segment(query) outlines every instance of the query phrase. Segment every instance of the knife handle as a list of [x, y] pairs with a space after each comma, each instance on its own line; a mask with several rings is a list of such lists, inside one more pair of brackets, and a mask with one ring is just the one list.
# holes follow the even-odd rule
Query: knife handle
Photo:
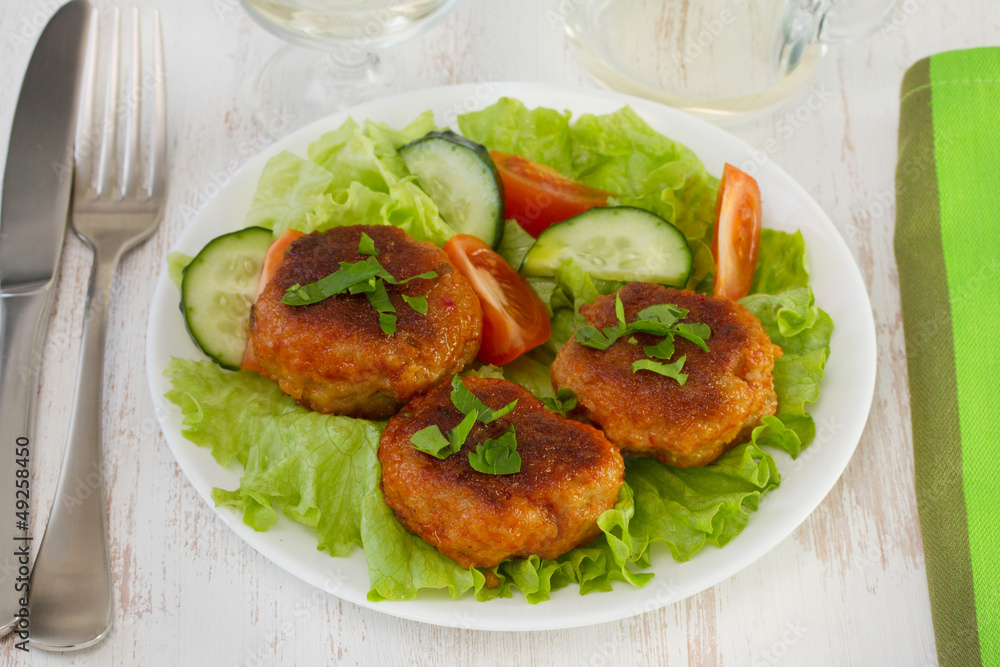
[[33, 647], [59, 651], [83, 648], [101, 641], [110, 630], [113, 616], [112, 587], [106, 521], [102, 431], [104, 363], [109, 289], [121, 250], [102, 257], [92, 245], [95, 254], [86, 303], [76, 387], [62, 466], [50, 515], [32, 568], [30, 586], [30, 640]]
[[[31, 462], [35, 455], [35, 409], [42, 349], [50, 311], [49, 289], [47, 285], [27, 292], [11, 292], [0, 295], [0, 435], [0, 521], [0, 535], [6, 544], [16, 547], [2, 550], [0, 560], [0, 637], [14, 629], [18, 621], [15, 617], [22, 609], [21, 598], [26, 596], [27, 557], [21, 558], [14, 553], [21, 546], [30, 551], [30, 539], [27, 526], [31, 524]], [[27, 519], [22, 525], [18, 513], [27, 512]], [[29, 456], [19, 456], [18, 449], [23, 454], [25, 447]], [[28, 471], [19, 477], [19, 467]], [[23, 500], [23, 510], [18, 507], [18, 500]], [[17, 485], [21, 480], [28, 480], [27, 484]]]

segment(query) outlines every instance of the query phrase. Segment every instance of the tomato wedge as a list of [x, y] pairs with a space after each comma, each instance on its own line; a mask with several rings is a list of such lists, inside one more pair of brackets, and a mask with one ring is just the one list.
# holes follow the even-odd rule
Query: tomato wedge
[[566, 177], [550, 167], [536, 163], [519, 155], [490, 150], [490, 155], [498, 169], [504, 184], [506, 216], [516, 220], [525, 231], [535, 238], [551, 224], [565, 220], [596, 206], [605, 206], [611, 193], [592, 187]]
[[532, 287], [498, 254], [477, 237], [465, 234], [453, 236], [442, 248], [457, 269], [470, 283], [481, 302], [484, 319], [482, 344], [477, 358], [482, 362], [499, 365], [505, 364], [548, 340], [551, 332], [550, 320], [545, 305]]
[[[256, 293], [257, 298], [283, 263], [288, 246], [295, 240], [301, 237], [305, 233], [292, 229], [288, 229], [269, 246], [262, 267], [261, 275], [258, 282]], [[252, 341], [248, 335], [247, 344], [241, 364], [242, 370], [259, 371], [260, 366], [253, 349]]]
[[726, 164], [717, 199], [715, 225], [712, 246], [712, 251], [716, 264], [716, 271], [713, 292], [714, 296], [737, 300], [747, 295], [751, 287], [759, 249], [761, 222], [761, 200], [758, 184], [752, 177], [730, 164]]

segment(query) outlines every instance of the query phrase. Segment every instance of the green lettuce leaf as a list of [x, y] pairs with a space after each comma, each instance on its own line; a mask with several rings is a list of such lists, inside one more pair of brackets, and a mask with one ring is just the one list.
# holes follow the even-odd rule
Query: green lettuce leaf
[[379, 487], [381, 472], [376, 452], [384, 423], [312, 412], [298, 405], [272, 382], [250, 372], [230, 373], [209, 362], [173, 358], [164, 373], [171, 378], [172, 388], [165, 396], [182, 409], [184, 436], [196, 444], [210, 448], [214, 459], [226, 468], [235, 460], [245, 468], [237, 490], [213, 489], [213, 498], [218, 506], [230, 506], [241, 512], [245, 524], [261, 532], [276, 524], [280, 512], [317, 532], [318, 548], [336, 556], [345, 556], [355, 545], [364, 547], [371, 583], [371, 599], [412, 599], [420, 588], [447, 588], [457, 597], [472, 588], [473, 574], [402, 528], [384, 502]]
[[364, 224], [391, 224], [401, 227], [414, 238], [442, 245], [456, 232], [441, 218], [435, 203], [415, 182], [398, 153], [400, 147], [434, 129], [433, 116], [428, 112], [421, 115], [405, 128], [397, 130], [383, 123], [367, 122], [362, 126], [350, 118], [337, 129], [325, 134], [308, 147], [308, 160], [285, 151], [270, 159], [263, 170], [247, 218], [247, 226], [260, 226], [274, 230], [276, 236], [290, 227], [304, 232], [321, 231], [337, 226]]
[[167, 259], [167, 264], [168, 274], [173, 284], [180, 290], [183, 278], [183, 272], [193, 259], [191, 256], [178, 252], [173, 252], [168, 254]]
[[[707, 541], [718, 547], [724, 546], [743, 530], [752, 511], [757, 511], [760, 495], [778, 486], [780, 478], [773, 458], [752, 441], [735, 448], [710, 465], [702, 468], [672, 468], [650, 458], [635, 459], [629, 466], [625, 478], [635, 493], [636, 513], [628, 528], [635, 540], [647, 543], [664, 542], [676, 561], [688, 561]], [[643, 562], [648, 564], [648, 554], [642, 553]]]
[[650, 548], [657, 542], [665, 543], [676, 561], [687, 561], [708, 542], [722, 548], [744, 529], [751, 513], [758, 509], [760, 496], [778, 486], [780, 479], [774, 459], [752, 440], [732, 450], [711, 465], [701, 468], [675, 469], [650, 458], [630, 458], [616, 508], [603, 513], [598, 522], [603, 532], [592, 544], [573, 550], [553, 561], [542, 560], [537, 557], [506, 561], [492, 570], [501, 584], [495, 588], [485, 588], [485, 573], [474, 569], [476, 596], [479, 601], [511, 596], [513, 587], [519, 589], [528, 602], [535, 603], [549, 599], [552, 591], [572, 583], [577, 583], [581, 594], [612, 590], [615, 580], [639, 587], [646, 585], [654, 575], [640, 570], [650, 566]]
[[391, 509], [385, 504], [377, 487], [381, 474], [381, 468], [376, 459], [373, 469], [374, 491], [367, 494], [363, 504], [364, 512], [361, 521], [365, 557], [368, 565], [370, 581], [369, 601], [414, 599], [421, 589], [447, 589], [452, 597], [459, 597], [474, 586], [473, 572], [460, 566], [419, 537], [408, 532], [396, 519]]
[[518, 100], [505, 97], [483, 110], [458, 116], [457, 122], [464, 136], [497, 151], [521, 155], [533, 161], [549, 166], [565, 175], [575, 178], [579, 175], [573, 161], [574, 157], [573, 143], [570, 133], [570, 113], [544, 108], [529, 109]]
[[321, 204], [325, 193], [333, 180], [333, 174], [321, 167], [288, 151], [284, 151], [268, 160], [262, 172], [246, 220], [246, 226], [258, 226], [273, 230], [276, 236], [291, 228], [306, 232], [312, 231], [307, 221], [316, 211]]
[[603, 533], [592, 544], [572, 550], [555, 560], [543, 560], [536, 556], [506, 561], [491, 570], [499, 585], [493, 588], [486, 588], [486, 571], [474, 569], [476, 598], [481, 601], [502, 597], [511, 597], [513, 588], [519, 589], [529, 603], [535, 604], [549, 599], [552, 591], [574, 583], [579, 584], [579, 594], [611, 590], [611, 581], [623, 581], [640, 588], [652, 579], [652, 573], [635, 572], [635, 563], [640, 560], [648, 546], [647, 542], [637, 542], [629, 531], [629, 524], [635, 509], [632, 491], [626, 480], [619, 491], [618, 500], [614, 508], [603, 513], [597, 522]]
[[[355, 545], [361, 545], [360, 523], [363, 497], [373, 486], [371, 467], [377, 462], [375, 454], [382, 427], [375, 422], [315, 413], [295, 404], [294, 400], [280, 392], [276, 384], [251, 372], [228, 373], [211, 362], [173, 359], [165, 370], [173, 385], [166, 397], [182, 408], [184, 436], [198, 445], [210, 447], [213, 457], [226, 468], [236, 459], [245, 469], [238, 490], [213, 490], [215, 503], [241, 509], [244, 522], [256, 530], [266, 530], [278, 521], [278, 511], [316, 530], [320, 548], [342, 557]], [[352, 490], [346, 493], [329, 493], [331, 489]]]
[[525, 255], [536, 240], [531, 236], [513, 219], [507, 219], [505, 223], [504, 232], [497, 252], [515, 269], [519, 268]]
[[768, 444], [782, 449], [794, 458], [815, 438], [815, 422], [806, 410], [805, 404], [818, 400], [820, 382], [823, 376], [834, 326], [831, 318], [826, 312], [816, 306], [811, 288], [806, 286], [793, 288], [778, 294], [751, 294], [739, 302], [761, 321], [771, 340], [782, 348], [783, 355], [775, 361], [773, 374], [778, 403], [777, 417], [788, 431], [778, 429], [767, 422], [759, 428], [766, 429], [762, 436]]
[[806, 251], [804, 239], [798, 230], [794, 234], [763, 228], [761, 232], [758, 260], [750, 293], [776, 294], [790, 289], [807, 286], [809, 277], [806, 265]]
[[552, 280], [554, 285], [549, 297], [549, 309], [551, 313], [552, 333], [548, 344], [552, 349], [553, 358], [556, 351], [571, 338], [578, 327], [585, 323], [586, 319], [578, 311], [583, 304], [590, 304], [600, 295], [613, 293], [623, 285], [619, 282], [595, 280], [570, 258], [557, 267]]

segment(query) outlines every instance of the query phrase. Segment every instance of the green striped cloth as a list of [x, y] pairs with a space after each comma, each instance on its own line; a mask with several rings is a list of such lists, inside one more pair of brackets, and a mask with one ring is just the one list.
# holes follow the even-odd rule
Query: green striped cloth
[[897, 213], [895, 245], [899, 274], [911, 398], [917, 497], [939, 662], [943, 666], [1000, 665], [1000, 47], [945, 52], [915, 63], [903, 78], [896, 188]]

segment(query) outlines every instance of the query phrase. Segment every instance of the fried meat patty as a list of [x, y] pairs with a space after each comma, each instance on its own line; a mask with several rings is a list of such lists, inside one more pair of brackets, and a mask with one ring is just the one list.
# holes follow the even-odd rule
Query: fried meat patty
[[[450, 400], [451, 385], [445, 382], [412, 401], [390, 420], [381, 438], [379, 453], [384, 499], [403, 525], [462, 566], [493, 567], [508, 558], [526, 557], [533, 554], [549, 560], [593, 539], [601, 532], [596, 523], [601, 513], [614, 506], [625, 473], [621, 454], [597, 429], [551, 413], [527, 389], [506, 380], [469, 377], [462, 381], [483, 403], [495, 410], [517, 399], [515, 410], [489, 424], [476, 423], [461, 450], [442, 461], [411, 446], [410, 438], [419, 430], [436, 424], [445, 435], [464, 418]], [[468, 454], [487, 439], [502, 436], [513, 424], [522, 467], [518, 473], [502, 475], [482, 474], [471, 467]]]
[[[258, 298], [251, 311], [250, 340], [261, 367], [261, 374], [277, 382], [282, 391], [314, 411], [375, 419], [389, 417], [416, 394], [462, 369], [479, 351], [482, 329], [481, 303], [464, 277], [452, 266], [444, 252], [429, 242], [418, 242], [395, 226], [340, 226], [296, 239], [289, 247], [283, 263]], [[312, 283], [340, 269], [340, 262], [353, 263], [367, 259], [358, 252], [362, 232], [373, 239], [379, 263], [398, 281], [430, 271], [437, 272], [437, 278], [418, 278], [401, 285], [384, 284], [397, 316], [396, 333], [387, 336], [380, 328], [378, 313], [364, 294], [333, 296], [312, 305], [292, 306], [280, 303], [290, 285]], [[403, 297], [427, 296], [427, 314], [420, 314], [404, 301]]]
[[[623, 336], [603, 352], [572, 339], [560, 349], [550, 371], [555, 389], [568, 388], [577, 394], [579, 411], [603, 430], [607, 438], [628, 454], [651, 455], [669, 465], [684, 467], [706, 465], [748, 438], [763, 416], [775, 414], [777, 403], [772, 377], [774, 358], [781, 356], [781, 348], [772, 344], [761, 323], [742, 306], [732, 301], [645, 283], [629, 283], [619, 291], [627, 323], [635, 321], [639, 312], [655, 304], [671, 303], [689, 311], [683, 322], [705, 322], [711, 329], [707, 353], [688, 340], [675, 335], [675, 353], [666, 363], [687, 356], [681, 372], [688, 374], [685, 384], [648, 370], [632, 371], [632, 363], [647, 358], [642, 347], [656, 344], [662, 337], [639, 333]], [[602, 296], [580, 309], [590, 324], [602, 330], [617, 323], [614, 294]]]

